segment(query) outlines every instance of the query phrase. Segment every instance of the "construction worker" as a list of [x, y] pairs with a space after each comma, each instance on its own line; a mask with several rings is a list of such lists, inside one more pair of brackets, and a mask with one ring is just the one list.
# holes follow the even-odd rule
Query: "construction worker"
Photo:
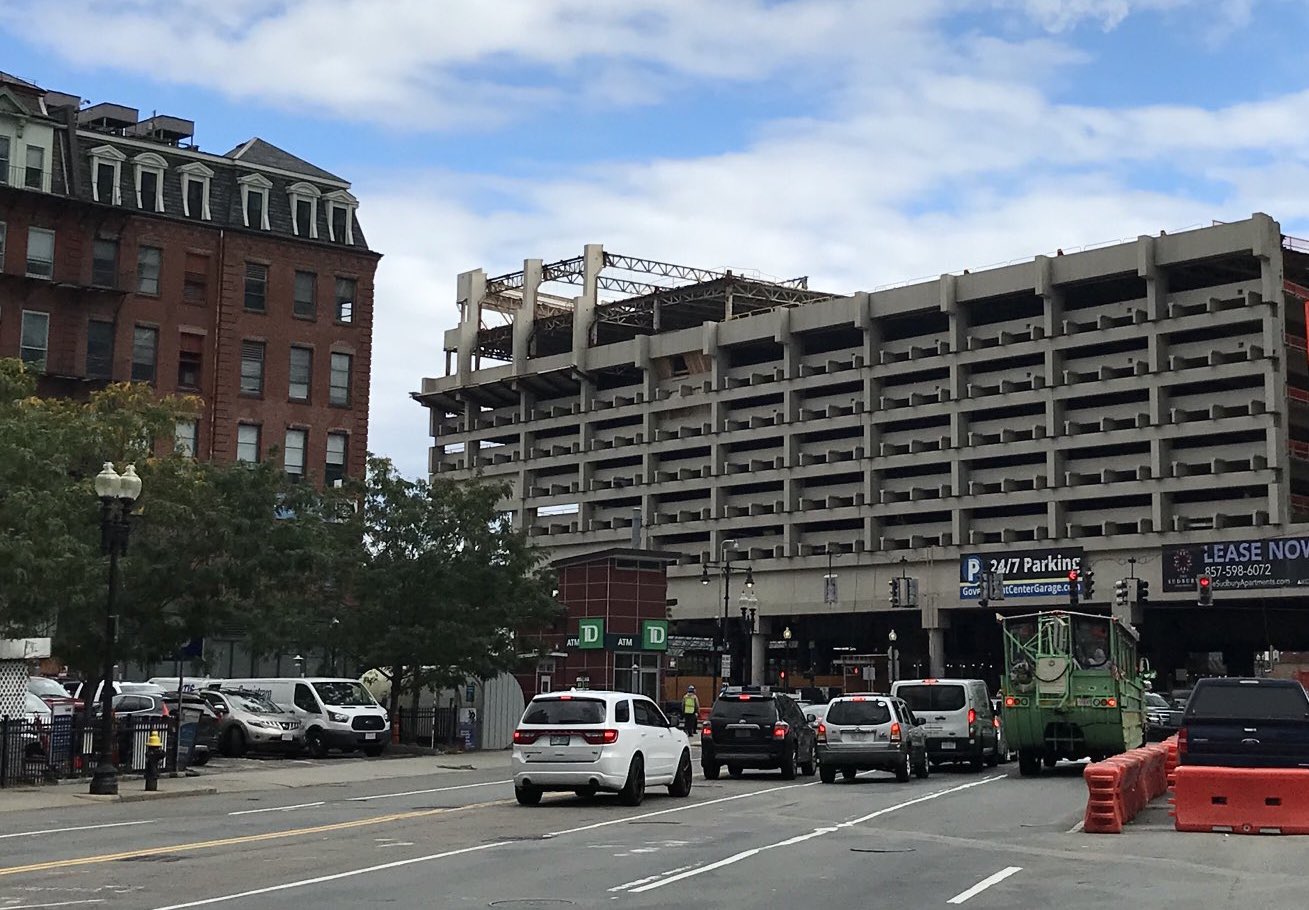
[[688, 736], [692, 736], [697, 728], [700, 705], [693, 685], [687, 687], [687, 690], [682, 700], [682, 712], [685, 731]]

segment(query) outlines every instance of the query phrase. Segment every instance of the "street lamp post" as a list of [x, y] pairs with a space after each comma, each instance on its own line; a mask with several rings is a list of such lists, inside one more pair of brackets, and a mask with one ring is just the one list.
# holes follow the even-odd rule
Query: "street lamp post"
[[[718, 560], [709, 560], [702, 563], [701, 584], [707, 586], [712, 581], [709, 572], [711, 568], [719, 570], [722, 577], [723, 600], [722, 607], [722, 614], [719, 621], [718, 638], [713, 671], [715, 695], [720, 687], [718, 683], [721, 671], [722, 656], [728, 652], [728, 634], [730, 595], [730, 581], [734, 568], [728, 552], [736, 549], [736, 540], [724, 540], [721, 545], [722, 558]], [[754, 584], [752, 569], [746, 565], [744, 583], [747, 590], [752, 591]], [[722, 685], [728, 684], [728, 678], [723, 674]]]
[[141, 491], [142, 485], [133, 465], [127, 465], [120, 476], [111, 462], [106, 462], [94, 481], [95, 492], [101, 501], [101, 551], [109, 557], [108, 591], [106, 605], [103, 677], [101, 687], [101, 709], [98, 758], [88, 792], [98, 795], [116, 795], [118, 791], [117, 769], [113, 760], [113, 717], [112, 713], [114, 650], [117, 617], [115, 610], [118, 576], [118, 557], [126, 552], [130, 529], [130, 517], [133, 506]]
[[791, 667], [790, 651], [793, 634], [789, 625], [783, 629], [782, 635], [784, 644], [782, 664], [783, 673], [786, 681], [787, 687], [794, 688], [790, 678]]
[[893, 628], [888, 635], [888, 673], [890, 677], [890, 682], [893, 683], [898, 679], [898, 655], [896, 647], [896, 642], [898, 637], [896, 632]]

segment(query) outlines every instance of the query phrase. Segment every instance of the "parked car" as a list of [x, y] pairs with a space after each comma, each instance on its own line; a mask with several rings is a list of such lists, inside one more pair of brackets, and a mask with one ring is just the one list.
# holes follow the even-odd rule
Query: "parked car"
[[511, 763], [516, 797], [521, 805], [537, 805], [546, 791], [571, 790], [585, 799], [600, 791], [616, 792], [624, 805], [639, 806], [649, 785], [665, 785], [671, 797], [688, 797], [693, 781], [689, 741], [676, 720], [670, 721], [652, 700], [637, 694], [574, 689], [569, 692], [538, 695], [529, 703], [514, 734]]
[[40, 724], [47, 730], [52, 725], [53, 713], [49, 705], [37, 695], [29, 691], [25, 696], [25, 704], [24, 709], [27, 720]]
[[[161, 686], [151, 683], [114, 681], [111, 686], [115, 697], [125, 694], [133, 694], [153, 696], [162, 696], [165, 690]], [[79, 681], [71, 691], [72, 697], [81, 702], [85, 702], [89, 694], [94, 693], [92, 697], [95, 704], [100, 704], [103, 685], [101, 680]]]
[[1173, 708], [1181, 710], [1185, 709], [1193, 690], [1189, 688], [1173, 690], [1169, 697]]
[[256, 691], [226, 688], [221, 690], [209, 689], [200, 690], [199, 696], [216, 712], [218, 719], [217, 741], [223, 754], [234, 757], [244, 755], [249, 749], [277, 751], [298, 755], [305, 747], [305, 726], [296, 714], [283, 708]]
[[[165, 717], [170, 716], [170, 710], [162, 693], [158, 694], [134, 693], [126, 693], [113, 696], [111, 707], [115, 717], [134, 716], [143, 716]], [[95, 701], [92, 707], [92, 714], [99, 715], [102, 703]]]
[[824, 720], [830, 706], [830, 702], [828, 703], [807, 705], [802, 707], [802, 712], [811, 726], [815, 726]]
[[1146, 724], [1145, 737], [1147, 741], [1161, 741], [1178, 732], [1181, 725], [1183, 711], [1172, 706], [1167, 699], [1157, 693], [1147, 692], [1145, 696], [1145, 712]]
[[294, 713], [304, 723], [306, 748], [313, 756], [322, 756], [332, 747], [347, 752], [362, 748], [367, 756], [380, 756], [390, 740], [390, 724], [388, 715], [359, 680], [344, 678], [292, 678], [230, 679], [214, 685], [219, 690], [235, 689], [256, 692]]
[[732, 777], [739, 777], [746, 768], [778, 768], [783, 779], [794, 779], [798, 768], [804, 775], [813, 775], [816, 769], [816, 733], [794, 700], [787, 695], [772, 692], [768, 687], [727, 687], [715, 702], [701, 732], [701, 760], [703, 773], [708, 780], [718, 779], [724, 763]]
[[993, 721], [994, 713], [986, 682], [975, 679], [930, 679], [906, 680], [893, 683], [891, 694], [902, 699], [916, 715], [924, 719], [929, 759], [934, 764], [949, 762], [967, 762], [976, 770], [998, 764], [1000, 756], [998, 730]]
[[1179, 764], [1256, 768], [1309, 767], [1309, 696], [1299, 681], [1287, 679], [1234, 678], [1207, 678], [1197, 681], [1185, 708], [1178, 736]]
[[44, 677], [34, 676], [27, 679], [27, 692], [38, 697], [45, 705], [53, 711], [60, 707], [71, 706], [75, 708], [78, 703], [64, 688], [58, 681]]
[[220, 718], [210, 704], [199, 695], [186, 693], [180, 703], [176, 691], [166, 691], [162, 697], [166, 706], [173, 716], [181, 717], [179, 724], [196, 723], [196, 730], [190, 763], [197, 766], [205, 766], [213, 753], [218, 750]]
[[908, 782], [912, 774], [925, 779], [929, 773], [929, 763], [923, 723], [900, 698], [871, 695], [856, 695], [837, 698], [831, 702], [824, 721], [819, 724], [816, 733], [820, 778], [823, 783], [833, 783], [839, 770], [848, 781], [861, 771], [874, 770], [893, 772], [899, 782]]
[[997, 732], [997, 750], [999, 758], [999, 763], [1007, 763], [1013, 760], [1014, 752], [1009, 746], [1002, 720], [1002, 700], [998, 698], [992, 698], [991, 703], [993, 718], [993, 725]]

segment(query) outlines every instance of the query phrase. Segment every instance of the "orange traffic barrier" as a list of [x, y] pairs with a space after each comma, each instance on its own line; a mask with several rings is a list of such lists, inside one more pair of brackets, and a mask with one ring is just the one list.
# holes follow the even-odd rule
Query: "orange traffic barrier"
[[1165, 769], [1166, 751], [1161, 744], [1152, 744], [1088, 765], [1084, 771], [1084, 778], [1088, 787], [1088, 801], [1082, 829], [1090, 833], [1120, 833], [1124, 825], [1133, 818], [1153, 800], [1166, 792], [1167, 780]]
[[1309, 834], [1309, 770], [1294, 768], [1238, 768], [1183, 765], [1176, 769], [1172, 812], [1176, 830], [1194, 832], [1218, 831], [1245, 834], [1276, 832], [1283, 834]]
[[1167, 749], [1165, 768], [1167, 788], [1171, 790], [1173, 788], [1175, 780], [1175, 774], [1179, 761], [1178, 738], [1176, 734], [1164, 740], [1162, 744]]

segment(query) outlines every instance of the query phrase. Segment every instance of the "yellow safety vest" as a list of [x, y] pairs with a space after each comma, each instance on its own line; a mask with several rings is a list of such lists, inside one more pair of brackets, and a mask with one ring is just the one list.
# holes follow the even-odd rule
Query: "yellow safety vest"
[[698, 698], [693, 694], [687, 694], [683, 700], [683, 714], [692, 714], [696, 712], [698, 708]]

